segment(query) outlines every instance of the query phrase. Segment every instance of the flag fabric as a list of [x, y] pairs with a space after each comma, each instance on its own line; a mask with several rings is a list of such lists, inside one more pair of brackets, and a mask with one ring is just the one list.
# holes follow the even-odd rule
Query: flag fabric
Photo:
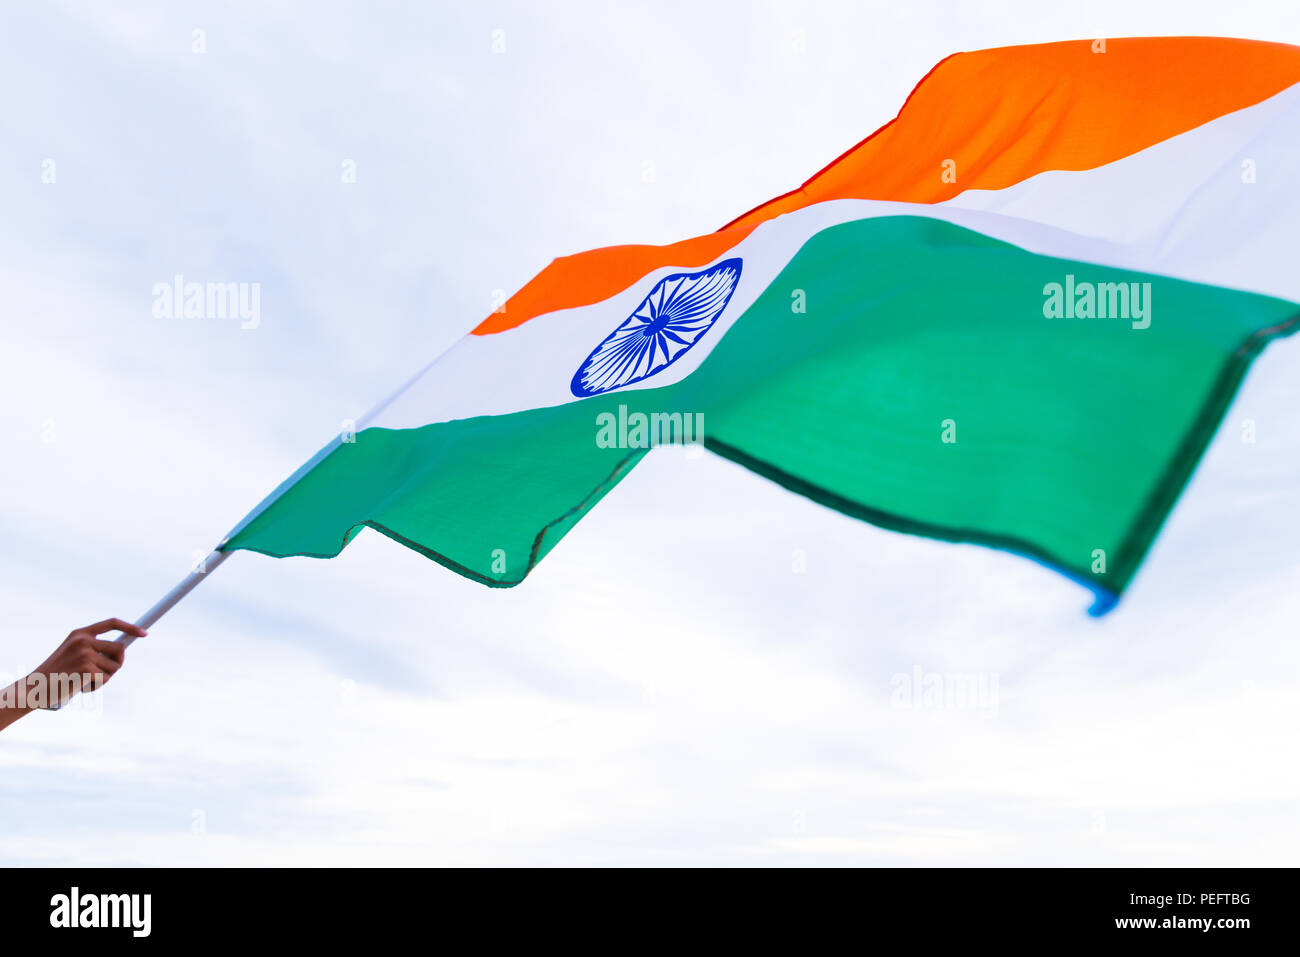
[[1152, 38], [1054, 43], [955, 54], [920, 81], [897, 117], [803, 184], [712, 233], [665, 246], [619, 245], [557, 259], [399, 393], [365, 429], [324, 449], [221, 545], [279, 556], [334, 556], [366, 525], [479, 582], [514, 586], [656, 443], [691, 440], [815, 501], [886, 528], [1007, 549], [1038, 560], [1090, 587], [1105, 611], [1129, 583], [1206, 447], [1254, 356], [1271, 340], [1300, 327], [1300, 180], [1300, 47], [1219, 38]]

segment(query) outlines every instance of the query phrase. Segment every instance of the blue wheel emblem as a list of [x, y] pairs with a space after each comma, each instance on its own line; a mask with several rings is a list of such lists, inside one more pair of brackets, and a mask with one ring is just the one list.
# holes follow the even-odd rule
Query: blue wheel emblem
[[632, 314], [595, 348], [572, 377], [571, 392], [578, 397], [594, 396], [643, 380], [663, 370], [677, 360], [708, 332], [726, 307], [736, 288], [742, 270], [742, 259], [732, 258], [700, 272], [672, 274], [659, 281]]

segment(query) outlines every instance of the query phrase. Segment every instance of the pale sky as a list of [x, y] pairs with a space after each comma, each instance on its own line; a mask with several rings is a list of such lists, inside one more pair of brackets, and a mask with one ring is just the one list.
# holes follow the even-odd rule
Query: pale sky
[[[236, 555], [129, 651], [126, 668], [103, 693], [65, 712], [33, 714], [0, 736], [0, 862], [11, 864], [889, 864], [1278, 865], [1295, 863], [1300, 657], [1300, 425], [1294, 413], [1300, 339], [1268, 348], [1134, 585], [1110, 617], [1087, 619], [1085, 590], [1024, 558], [889, 533], [814, 505], [720, 458], [654, 451], [513, 591], [487, 590], [368, 530], [333, 561]], [[256, 2], [23, 5], [0, 12], [0, 87], [5, 90], [0, 174], [0, 273], [5, 303], [0, 361], [0, 599], [5, 609], [0, 678], [26, 674], [74, 627], [111, 615], [137, 617], [256, 502], [336, 432], [462, 334], [555, 256], [617, 242], [666, 242], [708, 231], [797, 184], [890, 118], [933, 63], [956, 50], [1098, 36], [1210, 33], [1300, 43], [1300, 7], [1279, 3], [650, 3], [331, 4]], [[174, 277], [261, 284], [261, 322], [154, 318], [151, 287]], [[900, 676], [984, 679], [975, 707], [899, 706]]]

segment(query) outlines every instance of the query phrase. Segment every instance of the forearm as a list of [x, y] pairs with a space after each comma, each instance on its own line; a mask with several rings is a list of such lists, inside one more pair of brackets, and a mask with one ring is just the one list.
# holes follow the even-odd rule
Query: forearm
[[112, 618], [73, 631], [46, 661], [29, 675], [0, 690], [0, 731], [9, 726], [31, 711], [43, 708], [57, 708], [78, 692], [96, 690], [120, 668], [124, 659], [126, 644], [98, 638], [107, 632], [117, 630], [133, 637], [143, 637], [146, 633], [142, 628], [118, 618]]
[[27, 679], [21, 679], [0, 691], [0, 731], [18, 720], [34, 709], [29, 701], [26, 692]]

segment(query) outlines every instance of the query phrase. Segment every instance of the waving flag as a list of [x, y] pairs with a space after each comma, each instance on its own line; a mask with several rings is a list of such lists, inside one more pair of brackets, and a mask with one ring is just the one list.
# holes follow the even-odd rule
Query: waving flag
[[955, 54], [918, 84], [897, 117], [801, 186], [712, 233], [666, 246], [620, 245], [558, 259], [390, 400], [361, 431], [322, 450], [223, 542], [221, 549], [330, 558], [365, 525], [489, 586], [517, 584], [578, 520], [658, 442], [692, 440], [818, 502], [886, 528], [1007, 549], [1042, 561], [1092, 588], [1103, 611], [1127, 586], [1211, 438], [1252, 359], [1268, 342], [1300, 325], [1300, 47], [1230, 39], [1166, 38], [1071, 42]]

